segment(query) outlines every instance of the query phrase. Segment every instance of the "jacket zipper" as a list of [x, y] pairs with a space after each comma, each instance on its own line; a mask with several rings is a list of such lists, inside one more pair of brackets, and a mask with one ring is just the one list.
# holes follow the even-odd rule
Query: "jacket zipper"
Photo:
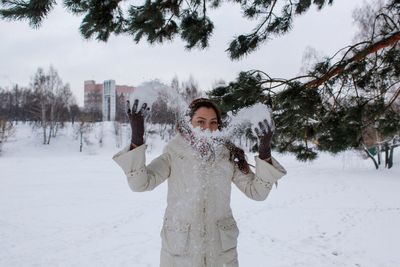
[[[203, 206], [203, 220], [204, 218], [203, 224], [204, 222], [203, 227], [203, 231], [204, 235], [203, 233], [204, 242], [206, 242], [207, 237], [206, 220], [206, 208], [205, 204], [206, 202], [204, 199]], [[205, 266], [207, 266], [206, 251], [203, 258], [204, 267]]]

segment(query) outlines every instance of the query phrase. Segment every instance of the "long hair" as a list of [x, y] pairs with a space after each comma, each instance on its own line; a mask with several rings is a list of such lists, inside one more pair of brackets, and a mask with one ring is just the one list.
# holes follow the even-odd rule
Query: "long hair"
[[[229, 150], [230, 154], [229, 160], [233, 162], [238, 166], [239, 170], [245, 174], [249, 173], [250, 169], [247, 161], [245, 155], [244, 150], [238, 147], [233, 143], [229, 141], [225, 141], [224, 146]], [[218, 125], [218, 129], [221, 130], [222, 126], [222, 121], [221, 114], [220, 110], [216, 104], [210, 100], [206, 98], [199, 98], [192, 101], [189, 106], [188, 114], [191, 120], [195, 113], [199, 108], [203, 107], [207, 108], [211, 108], [215, 111], [217, 118]]]

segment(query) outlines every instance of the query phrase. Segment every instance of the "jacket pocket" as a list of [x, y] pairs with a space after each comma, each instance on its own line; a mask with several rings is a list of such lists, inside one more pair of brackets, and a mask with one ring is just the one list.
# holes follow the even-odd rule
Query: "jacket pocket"
[[162, 244], [162, 248], [170, 254], [175, 256], [179, 256], [184, 255], [188, 253], [189, 238], [190, 224], [178, 221], [171, 221], [166, 218], [164, 221], [163, 227], [161, 232]]
[[217, 221], [217, 224], [220, 236], [222, 251], [226, 251], [233, 248], [236, 248], [237, 244], [237, 239], [239, 234], [239, 230], [235, 221], [233, 217], [228, 217]]

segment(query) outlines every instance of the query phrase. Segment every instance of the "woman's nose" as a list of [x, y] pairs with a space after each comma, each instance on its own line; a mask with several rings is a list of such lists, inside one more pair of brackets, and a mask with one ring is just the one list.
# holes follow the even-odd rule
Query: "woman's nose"
[[207, 130], [214, 131], [215, 129], [214, 130], [211, 124], [212, 123], [206, 123], [204, 126], [203, 130]]
[[202, 131], [203, 130], [207, 130], [210, 129], [209, 125], [205, 124], [201, 126]]

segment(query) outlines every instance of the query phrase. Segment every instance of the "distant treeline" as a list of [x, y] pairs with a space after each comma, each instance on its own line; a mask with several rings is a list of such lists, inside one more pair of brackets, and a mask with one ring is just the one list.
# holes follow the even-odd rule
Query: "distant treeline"
[[5, 117], [9, 120], [14, 121], [49, 122], [56, 122], [74, 121], [80, 112], [76, 99], [72, 92], [68, 83], [64, 85], [55, 68], [51, 67], [46, 74], [43, 69], [39, 68], [32, 79], [32, 83], [27, 87], [23, 87], [16, 85], [9, 89], [0, 88], [0, 116]]

